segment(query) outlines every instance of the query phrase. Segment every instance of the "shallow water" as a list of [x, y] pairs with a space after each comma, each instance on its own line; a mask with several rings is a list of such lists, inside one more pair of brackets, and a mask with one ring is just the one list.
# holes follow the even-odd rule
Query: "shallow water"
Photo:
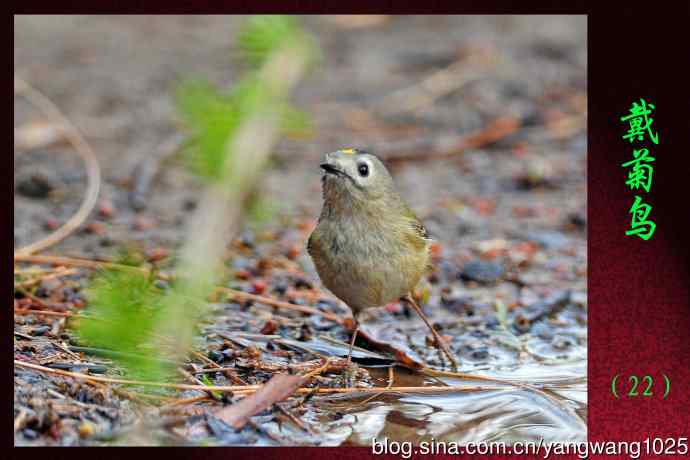
[[[482, 383], [488, 389], [483, 391], [447, 394], [393, 394], [382, 396], [363, 404], [368, 397], [332, 397], [317, 404], [321, 417], [317, 417], [323, 430], [324, 445], [371, 445], [373, 440], [382, 441], [384, 437], [389, 440], [418, 442], [430, 440], [464, 442], [533, 440], [556, 441], [581, 441], [586, 439], [586, 379], [581, 377], [586, 371], [584, 362], [559, 365], [529, 365], [510, 371], [487, 373], [483, 375], [541, 384], [548, 389], [542, 392], [512, 387]], [[397, 369], [395, 385], [417, 386], [432, 383], [439, 385], [432, 378]], [[476, 386], [477, 382], [470, 382], [448, 377], [438, 377], [442, 383], [461, 387]], [[342, 417], [334, 421], [328, 421], [327, 413], [343, 413]], [[387, 380], [387, 373], [371, 369], [372, 373], [380, 374], [380, 379]]]

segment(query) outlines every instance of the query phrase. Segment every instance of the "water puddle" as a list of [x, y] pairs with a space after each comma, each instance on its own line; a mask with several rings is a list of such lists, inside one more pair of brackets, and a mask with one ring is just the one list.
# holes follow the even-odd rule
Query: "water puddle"
[[[371, 445], [373, 439], [380, 441], [385, 437], [390, 440], [418, 442], [431, 440], [463, 442], [536, 440], [553, 441], [581, 441], [586, 439], [586, 379], [582, 377], [586, 371], [585, 361], [547, 366], [533, 364], [509, 371], [486, 372], [482, 375], [531, 383], [536, 387], [543, 386], [548, 389], [537, 391], [480, 382], [487, 390], [444, 394], [386, 394], [365, 402], [370, 396], [349, 396], [331, 397], [318, 403], [312, 415], [322, 428], [323, 445]], [[398, 368], [395, 372], [395, 386], [417, 386], [446, 384], [458, 387], [475, 387], [477, 383], [450, 377], [430, 377]], [[388, 374], [380, 369], [369, 369], [373, 376], [384, 385]]]

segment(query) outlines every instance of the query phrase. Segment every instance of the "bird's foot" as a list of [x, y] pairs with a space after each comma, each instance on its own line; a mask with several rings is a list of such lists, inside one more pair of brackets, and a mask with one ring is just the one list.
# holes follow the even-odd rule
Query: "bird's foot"
[[343, 386], [347, 388], [351, 388], [356, 386], [356, 378], [359, 372], [359, 365], [353, 362], [351, 360], [343, 371], [341, 375], [343, 380]]

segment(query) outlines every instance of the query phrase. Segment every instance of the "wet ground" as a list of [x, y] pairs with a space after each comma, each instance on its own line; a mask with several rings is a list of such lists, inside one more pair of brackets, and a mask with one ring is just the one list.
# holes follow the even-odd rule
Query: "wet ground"
[[[582, 17], [400, 17], [372, 18], [370, 23], [339, 18], [306, 17], [303, 24], [318, 38], [324, 54], [321, 66], [298, 90], [294, 102], [312, 116], [313, 137], [282, 141], [259, 190], [273, 211], [263, 223], [250, 222], [229, 252], [230, 287], [343, 315], [344, 307], [323, 291], [303, 246], [320, 208], [318, 159], [326, 152], [345, 146], [362, 146], [389, 160], [399, 191], [420, 216], [437, 243], [425, 309], [462, 363], [460, 372], [512, 381], [529, 387], [465, 380], [435, 372], [444, 367], [423, 323], [405, 305], [393, 304], [371, 313], [354, 357], [361, 370], [352, 377], [338, 368], [319, 377], [312, 387], [340, 388], [349, 377], [360, 387], [387, 387], [395, 349], [408, 367], [395, 366], [392, 387], [465, 386], [468, 391], [434, 393], [339, 394], [294, 398], [257, 416], [239, 432], [213, 417], [212, 410], [230, 401], [205, 401], [164, 410], [175, 423], [159, 424], [148, 419], [163, 399], [144, 397], [154, 408], [129, 399], [112, 386], [82, 383], [21, 368], [15, 368], [15, 442], [23, 444], [89, 444], [154, 441], [141, 433], [156, 431], [160, 443], [329, 445], [370, 444], [373, 437], [401, 440], [583, 440], [586, 436], [587, 259], [586, 254], [586, 19]], [[85, 135], [97, 155], [104, 174], [101, 202], [83, 229], [45, 252], [87, 258], [112, 258], [122, 247], [134, 243], [150, 256], [173, 251], [184, 237], [201, 188], [178, 156], [165, 151], [178, 132], [172, 97], [176, 82], [201, 75], [228, 85], [240, 74], [229, 48], [240, 17], [15, 17], [15, 73], [45, 93]], [[250, 302], [218, 301], [196, 344], [204, 357], [187, 364], [188, 373], [209, 369], [209, 360], [232, 372], [205, 372], [213, 384], [264, 383], [272, 374], [329, 356], [344, 357], [349, 335], [343, 326], [320, 315], [306, 315]], [[37, 240], [68, 219], [78, 207], [84, 191], [85, 171], [68, 145], [51, 145], [41, 149], [15, 152], [15, 248]], [[15, 359], [49, 366], [69, 362], [68, 370], [84, 372], [70, 352], [102, 374], [116, 376], [119, 369], [110, 358], [80, 351], [63, 318], [15, 315]], [[88, 271], [78, 271], [32, 287], [33, 299], [19, 296], [18, 302], [81, 305]], [[517, 120], [517, 127], [495, 137], [478, 135], [471, 147], [447, 156], [466, 138], [491, 129], [499, 118]], [[42, 121], [40, 113], [20, 97], [15, 98], [15, 128]], [[419, 83], [443, 69], [450, 69], [450, 86], [438, 76], [427, 89]], [[160, 394], [160, 398], [204, 396], [193, 392]]]

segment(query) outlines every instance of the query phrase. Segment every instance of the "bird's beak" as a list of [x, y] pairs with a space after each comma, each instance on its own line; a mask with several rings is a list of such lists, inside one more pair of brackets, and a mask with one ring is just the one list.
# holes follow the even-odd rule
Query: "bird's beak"
[[333, 164], [331, 163], [325, 162], [320, 164], [320, 168], [325, 172], [328, 174], [338, 175], [341, 174], [345, 174]]
[[346, 163], [346, 159], [342, 157], [341, 152], [332, 152], [325, 155], [323, 162], [319, 166], [325, 173], [323, 177], [330, 177], [342, 179], [346, 179], [354, 183], [354, 179], [347, 173]]
[[345, 169], [341, 166], [339, 156], [338, 158], [337, 152], [333, 152], [326, 155], [323, 162], [320, 165], [321, 169], [327, 174], [337, 176], [346, 177], [348, 176], [345, 171]]

